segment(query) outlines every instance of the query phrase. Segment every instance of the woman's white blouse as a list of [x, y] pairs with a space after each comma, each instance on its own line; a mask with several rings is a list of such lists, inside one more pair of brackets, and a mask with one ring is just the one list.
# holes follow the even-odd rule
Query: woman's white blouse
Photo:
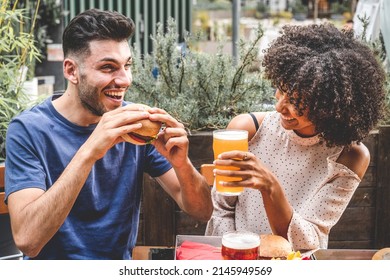
[[[285, 130], [280, 124], [280, 115], [276, 111], [267, 114], [256, 134], [249, 143], [249, 151], [256, 155], [277, 177], [293, 210], [293, 216], [288, 229], [288, 238], [295, 250], [309, 250], [321, 248], [327, 248], [329, 231], [339, 220], [360, 182], [360, 178], [353, 172], [345, 166], [336, 162], [343, 147], [328, 148], [324, 143], [320, 143], [319, 137], [304, 138], [300, 137], [291, 130]], [[206, 235], [221, 235], [228, 230], [244, 229], [261, 234], [272, 232], [268, 221], [260, 191], [247, 188], [239, 197], [227, 197], [216, 193], [214, 187], [212, 192], [214, 211], [206, 229]]]

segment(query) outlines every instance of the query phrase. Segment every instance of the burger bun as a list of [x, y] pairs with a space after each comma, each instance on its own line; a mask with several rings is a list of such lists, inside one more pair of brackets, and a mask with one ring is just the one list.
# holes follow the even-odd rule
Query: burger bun
[[[152, 121], [148, 119], [143, 119], [139, 121], [136, 122], [143, 124], [140, 128], [133, 131], [127, 134], [122, 135], [122, 138], [126, 141], [136, 145], [144, 145], [149, 144], [155, 140], [157, 139], [157, 135], [161, 129], [162, 123], [157, 121]], [[137, 104], [145, 108], [145, 110], [149, 109], [150, 107], [146, 105], [142, 104]]]
[[287, 259], [288, 256], [291, 251], [292, 253], [292, 247], [288, 240], [287, 240], [281, 236], [270, 234], [264, 234], [260, 235], [261, 240], [260, 243], [259, 255], [259, 259]]
[[390, 248], [383, 248], [379, 250], [372, 256], [372, 260], [390, 260]]

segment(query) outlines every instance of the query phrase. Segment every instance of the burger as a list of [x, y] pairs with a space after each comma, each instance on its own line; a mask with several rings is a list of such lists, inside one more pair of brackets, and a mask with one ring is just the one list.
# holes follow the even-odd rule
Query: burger
[[270, 234], [263, 234], [259, 236], [261, 237], [260, 238], [259, 259], [265, 260], [278, 259], [282, 260], [286, 260], [288, 256], [292, 251], [292, 247], [288, 240], [287, 240], [281, 236]]
[[[156, 121], [152, 121], [148, 119], [144, 119], [137, 122], [142, 124], [142, 127], [127, 134], [122, 135], [122, 138], [126, 141], [136, 145], [144, 145], [152, 143], [153, 141], [157, 139], [157, 136], [161, 128], [162, 124], [161, 122]], [[141, 106], [142, 106], [146, 109], [149, 109], [150, 107], [146, 105], [142, 104], [137, 104]]]
[[372, 256], [372, 260], [390, 260], [390, 248], [383, 248], [379, 250]]

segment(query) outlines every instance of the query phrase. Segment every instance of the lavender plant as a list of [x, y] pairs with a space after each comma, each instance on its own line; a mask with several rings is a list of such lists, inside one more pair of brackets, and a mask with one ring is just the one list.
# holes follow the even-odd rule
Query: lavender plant
[[188, 33], [185, 37], [184, 48], [177, 43], [179, 36], [176, 23], [173, 19], [168, 19], [165, 33], [163, 24], [159, 23], [156, 35], [152, 37], [153, 43], [153, 53], [142, 56], [137, 48], [133, 48], [133, 83], [126, 97], [128, 100], [162, 108], [183, 123], [189, 131], [202, 130], [211, 130], [225, 127], [232, 118], [238, 114], [258, 110], [266, 110], [273, 107], [264, 105], [272, 104], [273, 90], [269, 82], [263, 79], [259, 64], [259, 50], [257, 46], [263, 35], [263, 31], [259, 25], [254, 38], [248, 42], [239, 41], [239, 55], [240, 59], [237, 64], [233, 64], [233, 56], [222, 53], [222, 43], [215, 54], [204, 53], [195, 51], [193, 47], [199, 40], [199, 36], [193, 36]]

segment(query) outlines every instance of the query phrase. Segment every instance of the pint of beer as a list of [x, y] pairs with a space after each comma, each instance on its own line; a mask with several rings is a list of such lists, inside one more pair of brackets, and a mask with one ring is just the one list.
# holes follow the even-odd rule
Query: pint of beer
[[[218, 155], [224, 152], [235, 150], [248, 151], [248, 132], [244, 130], [231, 130], [227, 129], [225, 130], [215, 130], [213, 133], [213, 145], [214, 159], [217, 159]], [[217, 175], [215, 181], [216, 191], [224, 195], [231, 195], [229, 196], [239, 195], [243, 191], [243, 187], [224, 187], [220, 185], [219, 181], [238, 181], [242, 179], [238, 177], [229, 177]], [[230, 166], [216, 166], [217, 169], [228, 170], [238, 170], [238, 168]]]
[[222, 248], [221, 253], [224, 260], [257, 260], [259, 255], [260, 238], [259, 234], [254, 233], [245, 231], [234, 231], [228, 232], [223, 234], [222, 239]]

